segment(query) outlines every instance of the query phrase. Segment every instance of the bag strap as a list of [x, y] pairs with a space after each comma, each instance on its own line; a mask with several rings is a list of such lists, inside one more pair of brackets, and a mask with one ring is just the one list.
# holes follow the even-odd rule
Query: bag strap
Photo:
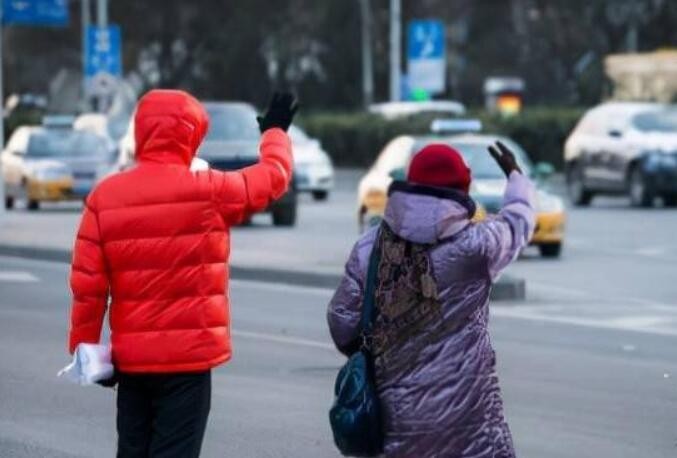
[[375, 298], [375, 294], [378, 271], [381, 257], [380, 242], [382, 231], [382, 226], [378, 231], [371, 252], [368, 268], [362, 307], [361, 320], [360, 322], [361, 326], [362, 348], [368, 350], [370, 346], [368, 342], [371, 336], [371, 332], [376, 315]]

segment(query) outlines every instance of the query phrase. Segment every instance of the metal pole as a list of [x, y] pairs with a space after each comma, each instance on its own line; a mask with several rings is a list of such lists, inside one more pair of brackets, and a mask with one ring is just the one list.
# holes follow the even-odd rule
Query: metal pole
[[87, 111], [90, 109], [89, 105], [86, 75], [86, 58], [87, 42], [88, 38], [87, 35], [91, 20], [91, 9], [90, 0], [81, 0], [81, 24], [82, 46], [82, 93], [83, 107]]
[[[105, 29], [108, 25], [108, 0], [97, 0], [97, 26], [101, 29]], [[98, 112], [104, 112], [107, 108], [107, 104], [105, 95], [99, 95], [97, 98], [97, 108], [96, 106]]]
[[[3, 46], [3, 38], [4, 30], [3, 23], [4, 19], [3, 12], [3, 3], [5, 2], [0, 2], [0, 149], [4, 149], [5, 141], [5, 128], [4, 130], [5, 120], [4, 108], [5, 102], [4, 96], [3, 77], [3, 71], [4, 67], [3, 63], [3, 54], [2, 50]], [[4, 206], [4, 202], [0, 202], [0, 205]]]
[[370, 0], [359, 0], [360, 4], [362, 24], [362, 32], [361, 37], [362, 43], [362, 65], [363, 102], [366, 108], [373, 103], [373, 93], [374, 89], [373, 82], [373, 67], [371, 31], [372, 21]]
[[103, 28], [107, 27], [108, 23], [108, 0], [97, 0], [97, 23], [99, 27]]
[[390, 0], [390, 101], [399, 101], [401, 90], [401, 45], [401, 0]]

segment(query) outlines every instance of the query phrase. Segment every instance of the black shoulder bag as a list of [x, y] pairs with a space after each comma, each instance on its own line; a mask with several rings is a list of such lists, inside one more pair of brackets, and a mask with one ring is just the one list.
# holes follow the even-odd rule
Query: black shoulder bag
[[368, 343], [371, 339], [371, 333], [375, 315], [375, 291], [380, 260], [380, 230], [371, 252], [365, 288], [360, 325], [362, 343], [358, 352], [353, 353], [339, 372], [335, 384], [335, 401], [329, 412], [330, 421], [335, 443], [342, 454], [346, 456], [367, 457], [377, 456], [383, 452], [383, 436], [380, 404], [375, 387], [373, 361]]

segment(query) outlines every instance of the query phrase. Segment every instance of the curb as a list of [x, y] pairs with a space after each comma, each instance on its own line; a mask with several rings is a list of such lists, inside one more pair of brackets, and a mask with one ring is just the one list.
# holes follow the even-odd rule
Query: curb
[[[230, 265], [230, 279], [288, 284], [302, 286], [335, 289], [341, 280], [341, 275], [290, 270], [239, 266]], [[0, 244], [0, 255], [39, 260], [66, 263], [71, 263], [71, 251], [65, 249], [41, 247], [32, 247], [17, 245], [8, 245]], [[526, 297], [526, 284], [525, 279], [504, 275], [493, 285], [491, 293], [491, 301], [523, 301]]]

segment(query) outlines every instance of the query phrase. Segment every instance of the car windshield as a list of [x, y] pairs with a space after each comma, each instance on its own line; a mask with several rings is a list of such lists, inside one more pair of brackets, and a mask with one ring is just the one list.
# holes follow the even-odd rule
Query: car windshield
[[218, 105], [220, 106], [206, 107], [210, 118], [210, 126], [205, 141], [258, 141], [260, 135], [256, 119], [256, 115], [255, 111], [244, 106], [232, 105]]
[[[506, 177], [498, 165], [488, 152], [488, 148], [491, 144], [490, 142], [466, 141], [461, 140], [457, 141], [452, 140], [445, 142], [459, 151], [472, 172], [473, 178], [484, 179], [501, 179]], [[507, 139], [500, 139], [504, 144], [514, 152], [517, 162], [525, 173], [529, 174], [531, 169], [529, 160], [525, 152], [519, 145], [512, 141]], [[414, 151], [420, 151], [426, 144], [433, 143], [432, 141], [418, 143], [414, 148]]]
[[35, 133], [30, 136], [26, 153], [27, 157], [41, 157], [96, 156], [106, 154], [107, 150], [107, 143], [105, 139], [93, 133], [85, 131], [62, 130], [44, 131], [43, 132]]
[[667, 109], [647, 111], [638, 114], [633, 117], [632, 123], [637, 129], [643, 132], [652, 132], [677, 133], [677, 108], [667, 108]]

